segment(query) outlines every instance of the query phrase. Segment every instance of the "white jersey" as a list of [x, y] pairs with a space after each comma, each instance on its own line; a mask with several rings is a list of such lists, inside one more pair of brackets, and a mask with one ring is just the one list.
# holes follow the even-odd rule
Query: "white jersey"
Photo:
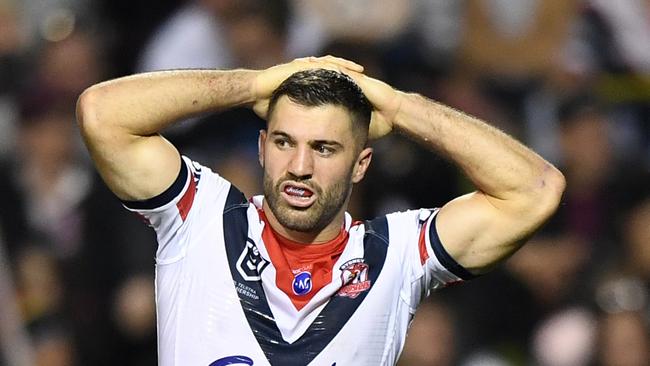
[[[289, 279], [280, 278], [281, 271], [269, 244], [263, 240], [265, 223], [260, 212], [263, 196], [255, 197], [249, 201], [230, 183], [209, 169], [183, 157], [181, 172], [173, 185], [164, 193], [150, 200], [124, 203], [127, 208], [142, 215], [156, 231], [159, 245], [156, 255], [156, 293], [159, 364], [165, 366], [175, 365], [210, 366], [239, 365], [323, 365], [327, 366], [392, 365], [396, 363], [404, 343], [408, 326], [419, 303], [430, 291], [472, 277], [443, 250], [435, 229], [435, 210], [424, 209], [391, 214], [364, 222], [353, 222], [347, 213], [344, 228], [347, 242], [331, 268], [331, 279], [299, 306], [295, 300], [312, 289], [310, 273], [302, 272]], [[291, 283], [293, 294], [277, 285], [282, 281]]]

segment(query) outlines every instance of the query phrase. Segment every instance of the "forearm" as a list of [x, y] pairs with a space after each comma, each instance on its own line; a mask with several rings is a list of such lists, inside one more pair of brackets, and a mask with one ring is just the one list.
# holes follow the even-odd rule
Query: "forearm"
[[544, 193], [548, 187], [547, 179], [562, 179], [560, 174], [554, 167], [528, 148], [502, 132], [478, 119], [415, 94], [401, 93], [402, 102], [394, 121], [394, 127], [437, 151], [460, 167], [467, 176], [482, 193], [499, 200], [519, 199], [524, 196], [534, 200], [536, 195]]
[[125, 77], [101, 83], [87, 89], [79, 99], [78, 112], [80, 121], [84, 129], [94, 128], [115, 135], [126, 134], [134, 136], [147, 136], [157, 133], [177, 120], [209, 112], [216, 111], [253, 102], [252, 83], [257, 72], [245, 70], [222, 71], [214, 70], [177, 70], [147, 73]]

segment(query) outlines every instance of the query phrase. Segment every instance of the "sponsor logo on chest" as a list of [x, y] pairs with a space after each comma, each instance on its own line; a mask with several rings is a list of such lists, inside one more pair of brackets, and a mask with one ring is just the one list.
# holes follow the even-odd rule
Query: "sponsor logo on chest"
[[295, 275], [292, 283], [292, 287], [294, 294], [300, 296], [308, 294], [312, 288], [312, 280], [311, 273], [305, 271], [299, 273]]

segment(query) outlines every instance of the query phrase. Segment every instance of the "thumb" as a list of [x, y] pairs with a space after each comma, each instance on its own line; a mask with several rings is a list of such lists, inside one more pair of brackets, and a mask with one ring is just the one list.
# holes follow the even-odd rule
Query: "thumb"
[[267, 120], [268, 117], [269, 99], [264, 99], [256, 102], [253, 106], [253, 110], [256, 114], [256, 115], [265, 120]]

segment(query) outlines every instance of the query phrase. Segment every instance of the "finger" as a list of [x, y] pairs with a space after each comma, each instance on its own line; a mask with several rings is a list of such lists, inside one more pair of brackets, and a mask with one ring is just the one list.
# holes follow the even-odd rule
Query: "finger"
[[311, 56], [309, 57], [302, 58], [294, 60], [295, 67], [299, 70], [305, 70], [310, 69], [321, 68], [341, 72], [342, 65], [337, 63], [331, 62], [322, 58]]
[[352, 61], [342, 58], [330, 55], [329, 55], [319, 58], [319, 59], [332, 63], [337, 64], [347, 69], [358, 72], [363, 72], [364, 68], [363, 66], [356, 63]]
[[360, 87], [367, 82], [365, 81], [366, 76], [362, 73], [350, 70], [344, 70], [343, 73], [344, 73], [353, 79]]
[[254, 112], [261, 118], [267, 121], [268, 115], [269, 100], [268, 99], [266, 100], [260, 101], [254, 104], [253, 109]]
[[307, 65], [306, 65], [305, 69], [325, 69], [342, 73], [346, 70], [338, 64], [331, 63], [322, 61], [315, 61], [317, 62], [312, 62]]

